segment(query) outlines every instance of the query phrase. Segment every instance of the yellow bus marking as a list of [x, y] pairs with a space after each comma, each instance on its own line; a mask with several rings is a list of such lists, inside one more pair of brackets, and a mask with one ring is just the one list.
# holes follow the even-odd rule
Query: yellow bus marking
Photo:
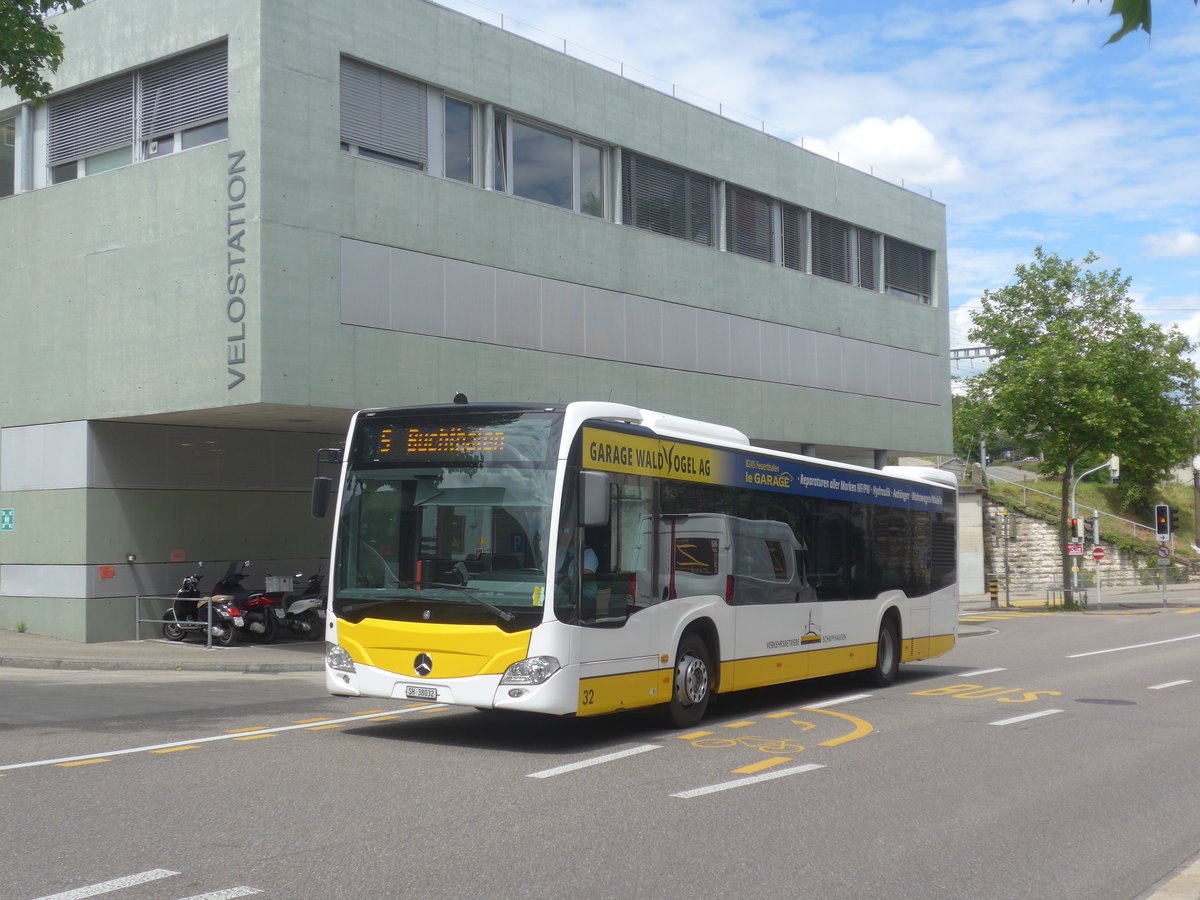
[[1200, 612], [1200, 608], [1191, 608], [1187, 609], [1182, 609], [1174, 611], [1180, 614], [1188, 614], [1193, 613]]
[[710, 731], [703, 730], [680, 735], [676, 735], [676, 739], [687, 740], [691, 740], [697, 738], [708, 736], [714, 733]]
[[736, 774], [753, 774], [766, 769], [791, 761], [791, 757], [772, 757], [731, 771]]
[[786, 718], [797, 714], [795, 711], [786, 711], [782, 712], [779, 712], [768, 714], [764, 717], [772, 719]]
[[111, 762], [111, 759], [97, 758], [89, 759], [63, 763], [58, 764], [59, 767], [74, 767], [94, 764]]
[[234, 740], [241, 741], [250, 741], [265, 738], [276, 737], [276, 734], [255, 734], [234, 738]]
[[293, 720], [293, 724], [309, 724], [328, 721], [328, 717], [317, 717], [313, 718], [300, 720]]
[[156, 754], [164, 754], [188, 750], [199, 749], [199, 745], [193, 745], [180, 746], [149, 751]]
[[832, 747], [858, 739], [865, 736], [873, 731], [873, 726], [868, 722], [857, 717], [826, 709], [815, 709], [810, 711], [835, 716], [849, 722], [855, 726], [854, 730], [841, 737], [822, 742], [818, 746]]
[[745, 720], [737, 722], [728, 723], [723, 727], [730, 728], [741, 728], [750, 726], [756, 723], [752, 722], [754, 721]]
[[427, 713], [432, 712], [442, 711], [448, 708], [442, 704], [437, 706], [431, 706], [425, 709], [419, 710], [418, 711]]
[[230, 734], [236, 734], [259, 731], [265, 730], [265, 726], [253, 726], [227, 730], [223, 733]]
[[376, 722], [381, 722], [395, 720], [401, 717], [393, 715], [391, 716], [379, 716], [372, 719], [371, 721]]
[[311, 731], [326, 730], [340, 728], [344, 723], [336, 723], [328, 725], [321, 725], [305, 729]]

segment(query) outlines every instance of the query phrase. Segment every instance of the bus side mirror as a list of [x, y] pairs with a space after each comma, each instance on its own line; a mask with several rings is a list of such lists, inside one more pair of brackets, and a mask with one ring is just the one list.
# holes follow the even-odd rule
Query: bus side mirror
[[579, 477], [579, 506], [580, 518], [579, 525], [583, 527], [594, 527], [607, 525], [609, 521], [610, 501], [610, 478], [605, 474], [600, 472], [582, 471]]
[[328, 508], [328, 503], [332, 485], [332, 478], [325, 476], [316, 476], [313, 481], [311, 504], [311, 515], [316, 518], [324, 518]]

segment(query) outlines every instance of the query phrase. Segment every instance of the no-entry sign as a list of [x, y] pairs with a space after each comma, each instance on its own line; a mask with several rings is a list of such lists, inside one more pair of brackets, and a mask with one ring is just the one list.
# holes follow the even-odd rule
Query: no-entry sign
[[1096, 562], [1099, 562], [1103, 560], [1105, 552], [1103, 547], [1095, 547], [1092, 552], [1093, 557]]

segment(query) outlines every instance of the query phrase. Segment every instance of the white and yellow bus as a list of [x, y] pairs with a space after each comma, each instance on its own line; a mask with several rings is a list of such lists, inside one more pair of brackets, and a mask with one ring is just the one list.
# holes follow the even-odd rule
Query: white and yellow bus
[[586, 716], [657, 705], [681, 728], [699, 722], [714, 694], [863, 669], [882, 685], [894, 681], [900, 662], [934, 657], [953, 648], [957, 632], [956, 501], [953, 478], [934, 469], [889, 467], [879, 471], [757, 448], [735, 429], [609, 402], [577, 402], [561, 405], [473, 403], [363, 411], [354, 415], [343, 457], [331, 562], [326, 684], [335, 695], [408, 699], [472, 707]]

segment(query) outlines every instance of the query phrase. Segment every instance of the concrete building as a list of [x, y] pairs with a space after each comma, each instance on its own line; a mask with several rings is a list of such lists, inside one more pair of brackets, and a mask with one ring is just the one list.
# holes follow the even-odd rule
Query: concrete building
[[0, 315], [5, 341], [0, 414], [0, 626], [95, 642], [132, 635], [135, 594], [170, 593], [201, 558], [212, 580], [230, 559], [252, 558], [251, 578], [312, 567], [328, 555], [328, 523], [307, 517], [316, 449], [337, 442], [354, 408], [448, 401], [458, 390], [477, 400], [611, 399], [736, 426], [760, 442], [868, 464], [887, 454], [951, 451], [944, 208], [939, 203], [538, 44], [421, 0], [97, 0], [54, 19], [67, 49], [49, 101], [35, 109], [0, 89]]

